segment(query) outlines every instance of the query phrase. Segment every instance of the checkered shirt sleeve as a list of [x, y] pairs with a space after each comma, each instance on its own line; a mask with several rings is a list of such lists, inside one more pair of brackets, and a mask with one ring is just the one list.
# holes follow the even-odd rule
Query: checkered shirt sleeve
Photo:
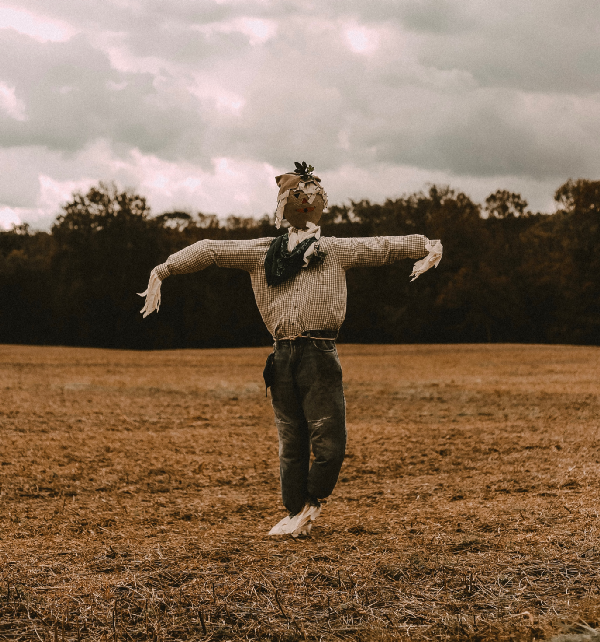
[[342, 267], [346, 270], [353, 267], [359, 267], [380, 266], [393, 263], [405, 258], [419, 259], [429, 254], [425, 247], [429, 240], [424, 236], [415, 234], [407, 236], [390, 236], [343, 238], [335, 238], [332, 244], [332, 248]]
[[154, 269], [161, 280], [170, 275], [191, 273], [204, 269], [213, 264], [222, 267], [243, 269], [250, 272], [254, 271], [264, 263], [264, 259], [272, 238], [263, 238], [248, 240], [201, 240], [168, 257], [167, 261]]

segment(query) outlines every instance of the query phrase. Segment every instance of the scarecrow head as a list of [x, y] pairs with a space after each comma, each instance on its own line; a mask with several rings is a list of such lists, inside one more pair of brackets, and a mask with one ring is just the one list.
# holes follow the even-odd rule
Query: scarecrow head
[[304, 229], [308, 222], [318, 224], [324, 209], [328, 206], [327, 195], [320, 184], [320, 178], [312, 174], [314, 168], [305, 162], [301, 163], [295, 162], [296, 170], [276, 177], [276, 182], [279, 189], [276, 215], [276, 227], [279, 228], [284, 217], [296, 229]]

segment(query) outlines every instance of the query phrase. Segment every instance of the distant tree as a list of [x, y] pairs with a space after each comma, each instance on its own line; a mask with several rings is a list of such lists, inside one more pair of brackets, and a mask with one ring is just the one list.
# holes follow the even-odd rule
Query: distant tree
[[197, 216], [198, 220], [198, 227], [205, 229], [219, 229], [220, 225], [217, 215], [213, 214], [208, 215], [198, 212], [196, 216]]
[[47, 232], [32, 232], [27, 224], [14, 226], [10, 231], [0, 232], [0, 310], [0, 343], [48, 343], [54, 325], [51, 316], [52, 282], [50, 274], [50, 265], [55, 249], [55, 242]]
[[178, 231], [181, 231], [189, 226], [194, 224], [192, 217], [189, 213], [181, 211], [173, 211], [171, 212], [166, 212], [156, 217], [155, 220], [164, 227], [174, 229]]
[[560, 317], [563, 321], [563, 336], [568, 333], [575, 342], [600, 343], [600, 253], [598, 249], [600, 245], [600, 181], [580, 179], [566, 181], [554, 194], [560, 209], [552, 218], [554, 223], [553, 229], [562, 246], [564, 265], [557, 266], [565, 272], [564, 276], [568, 281], [563, 290], [560, 308]]
[[121, 190], [113, 183], [100, 183], [84, 193], [75, 191], [71, 200], [62, 206], [62, 212], [51, 229], [57, 245], [52, 265], [55, 297], [55, 316], [61, 319], [57, 338], [76, 345], [101, 345], [107, 347], [137, 346], [144, 335], [144, 330], [131, 320], [138, 310], [140, 300], [135, 293], [144, 282], [150, 269], [164, 252], [165, 235], [161, 232], [167, 219], [157, 221], [150, 218], [150, 209], [143, 197], [129, 190]]
[[7, 231], [0, 231], [0, 256], [6, 256], [14, 250], [21, 249], [27, 245], [32, 234], [29, 224], [22, 224], [20, 225], [13, 225], [11, 230]]
[[600, 213], [600, 181], [595, 181], [583, 179], [574, 180], [570, 179], [555, 191], [555, 199], [562, 210], [574, 215], [591, 214], [597, 217]]
[[100, 182], [97, 186], [90, 188], [86, 194], [79, 192], [73, 193], [73, 199], [62, 206], [63, 214], [59, 215], [52, 229], [53, 234], [62, 239], [67, 239], [72, 232], [77, 234], [71, 238], [83, 237], [95, 232], [99, 232], [103, 230], [130, 229], [135, 225], [141, 225], [147, 220], [150, 214], [150, 210], [145, 198], [127, 190], [121, 192], [116, 184]]
[[486, 198], [485, 205], [485, 210], [491, 216], [501, 219], [522, 216], [528, 204], [519, 194], [503, 190], [497, 190], [495, 193], [491, 194]]
[[30, 236], [32, 233], [30, 225], [27, 222], [22, 224], [13, 224], [12, 229], [12, 234], [18, 236]]

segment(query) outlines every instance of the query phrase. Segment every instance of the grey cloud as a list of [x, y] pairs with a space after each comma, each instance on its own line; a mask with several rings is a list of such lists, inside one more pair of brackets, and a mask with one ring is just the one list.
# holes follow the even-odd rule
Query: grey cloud
[[436, 42], [424, 42], [420, 59], [423, 64], [440, 69], [459, 69], [470, 72], [480, 86], [515, 88], [527, 91], [574, 93], [600, 91], [600, 78], [597, 71], [597, 62], [600, 58], [600, 45], [596, 38], [585, 43], [585, 38], [574, 37], [569, 39], [548, 30], [544, 33], [515, 33], [494, 39], [480, 34], [466, 41], [459, 38], [441, 38]]
[[491, 3], [486, 0], [409, 0], [402, 2], [381, 0], [367, 3], [360, 0], [336, 3], [336, 12], [354, 15], [368, 24], [396, 25], [409, 32], [416, 32], [420, 37], [419, 58], [424, 65], [444, 70], [458, 69], [469, 72], [481, 85], [491, 87], [499, 86], [537, 91], [599, 91], [600, 77], [597, 72], [600, 49], [597, 27], [600, 22], [600, 4], [594, 0], [575, 0], [566, 4], [563, 0], [545, 0], [541, 2], [525, 2], [513, 0]]
[[474, 25], [473, 21], [465, 10], [465, 4], [443, 0], [413, 0], [398, 5], [398, 18], [407, 29], [435, 33], [458, 33], [466, 31]]
[[[579, 117], [575, 126], [568, 114], [574, 111], [572, 99], [562, 99], [533, 111], [529, 109], [528, 103], [515, 93], [507, 94], [501, 91], [474, 90], [463, 94], [436, 92], [426, 88], [415, 86], [391, 95], [382, 95], [371, 100], [367, 118], [360, 112], [350, 123], [348, 137], [355, 149], [362, 150], [364, 160], [408, 165], [472, 176], [518, 175], [539, 179], [599, 172], [600, 166], [595, 149], [600, 133], [599, 121], [592, 117]], [[598, 113], [600, 105], [597, 101], [588, 103], [587, 110]]]
[[[36, 145], [71, 153], [102, 137], [124, 154], [133, 147], [169, 160], [188, 160], [209, 168], [210, 159], [218, 156], [268, 162], [277, 167], [288, 167], [291, 159], [307, 159], [322, 171], [332, 171], [345, 164], [372, 168], [383, 162], [475, 176], [515, 175], [540, 179], [584, 175], [600, 171], [595, 152], [599, 136], [600, 104], [592, 98], [600, 83], [595, 63], [600, 53], [594, 26], [600, 18], [600, 4], [584, 0], [530, 2], [469, 0], [348, 0], [344, 2], [198, 2], [194, 0], [97, 3], [57, 0], [50, 11], [86, 31], [67, 42], [42, 44], [10, 32], [0, 32], [0, 42], [4, 52], [0, 80], [13, 83], [26, 105], [29, 120], [22, 123], [0, 115], [0, 142], [5, 146]], [[201, 33], [195, 27], [244, 16], [277, 21], [277, 34], [265, 44], [251, 47], [247, 36], [236, 32]], [[110, 37], [133, 56], [162, 60], [158, 74], [115, 71], [98, 43], [109, 38], [106, 32], [124, 32]], [[380, 49], [363, 56], [349, 50], [342, 27], [356, 23], [382, 32]], [[241, 109], [216, 108], [215, 88], [246, 101]], [[205, 95], [192, 96], [187, 89], [195, 76], [206, 83]], [[24, 0], [22, 6], [48, 14], [48, 5], [38, 0]]]
[[43, 160], [45, 156], [43, 148], [34, 147], [14, 148], [0, 151], [3, 160], [0, 181], [0, 198], [3, 205], [10, 207], [30, 207], [34, 202], [39, 187], [38, 180], [38, 173], [49, 169]]
[[238, 32], [205, 34], [186, 25], [175, 23], [166, 28], [154, 25], [146, 31], [136, 31], [124, 38], [123, 42], [132, 53], [138, 56], [158, 56], [171, 62], [182, 63], [189, 66], [190, 71], [206, 68], [219, 63], [224, 59], [229, 60], [239, 58], [243, 59], [249, 47], [249, 40], [247, 36]]
[[196, 110], [196, 102], [189, 94], [170, 88], [174, 81], [165, 75], [161, 92], [156, 89], [154, 76], [147, 74], [120, 73], [112, 69], [106, 55], [92, 47], [82, 34], [65, 43], [38, 43], [24, 36], [8, 32], [0, 32], [0, 39], [5, 56], [0, 73], [0, 79], [15, 83], [17, 96], [25, 103], [28, 120], [23, 123], [4, 117], [0, 143], [4, 146], [40, 145], [68, 152], [76, 151], [97, 138], [107, 138], [127, 147], [137, 147], [146, 152], [185, 156], [190, 146], [201, 147], [203, 127]]
[[470, 15], [476, 26], [467, 34], [441, 34], [423, 38], [420, 49], [420, 61], [440, 69], [458, 68], [472, 73], [477, 82], [483, 86], [517, 88], [529, 91], [560, 92], [598, 91], [600, 83], [596, 64], [600, 56], [600, 45], [596, 27], [600, 22], [600, 4], [583, 0], [572, 3], [550, 0], [535, 4], [507, 0], [502, 3], [486, 4], [485, 11], [482, 5]]
[[[436, 167], [450, 169], [457, 174], [483, 176], [506, 175], [524, 176], [541, 180], [550, 176], [580, 175], [589, 169], [589, 160], [581, 152], [581, 140], [558, 135], [548, 138], [539, 135], [527, 118], [517, 112], [512, 119], [499, 105], [483, 103], [464, 121], [457, 119], [449, 123], [432, 141], [440, 157]], [[427, 166], [426, 158], [421, 158], [421, 166]]]
[[150, 28], [160, 22], [206, 22], [223, 20], [236, 11], [235, 7], [225, 4], [193, 0], [179, 0], [169, 3], [151, 0], [126, 2], [118, 0], [105, 0], [101, 2], [82, 2], [78, 0], [53, 0], [51, 6], [44, 0], [19, 0], [19, 8], [31, 11], [43, 16], [61, 19], [77, 27], [89, 27], [109, 29], [114, 31]]
[[[470, 23], [468, 14], [463, 8], [466, 4], [453, 0], [404, 0], [400, 2], [396, 0], [372, 0], [368, 2], [364, 0], [331, 0], [326, 3], [313, 3], [310, 8], [316, 12], [323, 13], [329, 17], [345, 15], [366, 23], [403, 23], [407, 28], [419, 31], [446, 32], [463, 31]], [[297, 12], [300, 5], [293, 3]]]

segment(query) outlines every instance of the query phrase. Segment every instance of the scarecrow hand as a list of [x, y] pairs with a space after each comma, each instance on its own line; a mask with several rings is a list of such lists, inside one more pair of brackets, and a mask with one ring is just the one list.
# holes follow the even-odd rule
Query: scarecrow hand
[[145, 292], [137, 294], [146, 297], [145, 304], [140, 312], [143, 313], [143, 319], [155, 310], [158, 312], [161, 301], [161, 280], [158, 276], [155, 268], [151, 273], [148, 286]]
[[442, 257], [443, 247], [440, 241], [436, 240], [437, 241], [430, 241], [426, 244], [425, 248], [429, 253], [426, 257], [416, 262], [411, 275], [413, 278], [410, 280], [413, 281], [420, 275], [428, 270], [432, 267], [437, 267]]

